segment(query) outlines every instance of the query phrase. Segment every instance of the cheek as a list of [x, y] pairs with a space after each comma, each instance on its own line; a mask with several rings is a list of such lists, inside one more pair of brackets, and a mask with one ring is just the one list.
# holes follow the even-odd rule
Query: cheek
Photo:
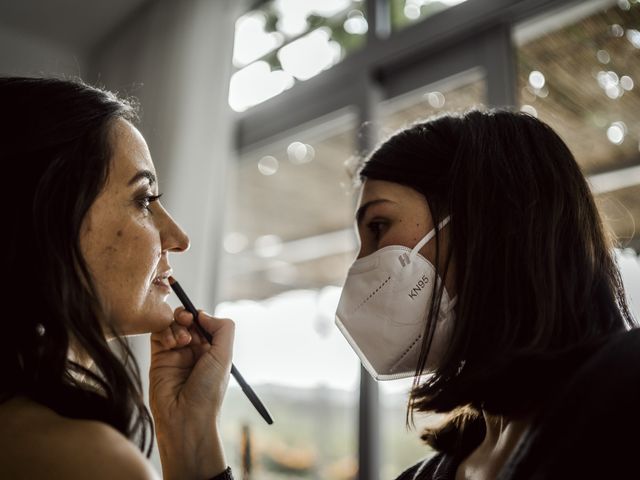
[[429, 231], [432, 227], [421, 215], [415, 217], [406, 219], [404, 228], [407, 233], [411, 238], [414, 244], [421, 240]]
[[390, 245], [403, 245], [411, 248], [414, 246], [428, 233], [424, 221], [403, 218], [405, 219], [398, 219], [383, 238], [381, 243], [380, 248]]
[[150, 229], [142, 229], [138, 228], [130, 229], [124, 228], [112, 238], [113, 244], [105, 246], [102, 252], [102, 287], [100, 291], [101, 297], [110, 308], [110, 317], [125, 334], [141, 333], [140, 329], [147, 331], [149, 321], [153, 323], [161, 320], [166, 316], [169, 322], [172, 318], [171, 309], [154, 294], [152, 281], [155, 275], [161, 250]]
[[102, 294], [107, 296], [112, 301], [116, 301], [118, 297], [129, 297], [134, 301], [134, 297], [141, 294], [141, 291], [148, 287], [147, 283], [154, 270], [155, 266], [160, 255], [160, 248], [149, 229], [137, 227], [137, 228], [122, 227], [109, 234], [98, 235], [89, 251], [87, 260], [93, 276]]
[[117, 270], [116, 275], [120, 277], [120, 280], [129, 284], [138, 283], [148, 276], [152, 274], [154, 270], [161, 253], [160, 245], [150, 228], [138, 228], [122, 229], [117, 232], [113, 244], [105, 250], [105, 256], [111, 257], [112, 264], [112, 268]]

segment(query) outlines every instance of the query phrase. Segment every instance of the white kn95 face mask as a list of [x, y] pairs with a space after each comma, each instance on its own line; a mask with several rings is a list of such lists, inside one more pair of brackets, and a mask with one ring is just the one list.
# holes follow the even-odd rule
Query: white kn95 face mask
[[[356, 260], [349, 270], [336, 312], [336, 324], [373, 378], [377, 380], [389, 380], [410, 377], [415, 374], [424, 333], [426, 320], [431, 303], [435, 284], [438, 288], [441, 280], [436, 278], [435, 266], [417, 252], [435, 236], [436, 229], [432, 229], [413, 249], [398, 245], [387, 246], [365, 257]], [[451, 300], [444, 288], [436, 324], [425, 367], [426, 371], [434, 370], [448, 345], [453, 321], [455, 299]], [[447, 216], [437, 228], [442, 229], [450, 220]]]

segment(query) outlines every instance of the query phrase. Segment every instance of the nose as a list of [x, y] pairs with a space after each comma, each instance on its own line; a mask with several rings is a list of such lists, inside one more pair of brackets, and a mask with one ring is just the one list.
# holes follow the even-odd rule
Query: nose
[[355, 231], [356, 233], [356, 243], [357, 253], [356, 260], [368, 255], [370, 253], [367, 248], [365, 244], [365, 239], [357, 227]]
[[173, 219], [165, 210], [165, 224], [162, 229], [161, 233], [162, 237], [162, 251], [183, 252], [189, 249], [190, 245], [190, 239], [186, 233]]

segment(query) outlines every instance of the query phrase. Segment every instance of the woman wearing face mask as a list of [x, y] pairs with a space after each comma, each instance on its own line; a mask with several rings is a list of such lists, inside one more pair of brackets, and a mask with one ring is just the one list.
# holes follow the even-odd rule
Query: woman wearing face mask
[[141, 451], [150, 454], [154, 430], [142, 397], [138, 367], [123, 336], [151, 332], [150, 401], [165, 479], [225, 479], [229, 476], [217, 429], [217, 419], [231, 364], [233, 323], [201, 313], [200, 322], [215, 338], [211, 346], [194, 329], [192, 316], [181, 308], [172, 312], [166, 301], [170, 291], [167, 279], [171, 272], [168, 253], [186, 251], [190, 240], [159, 203], [158, 179], [145, 140], [134, 126], [135, 107], [110, 93], [80, 83], [50, 79], [0, 78], [0, 104], [2, 108], [0, 153], [6, 182], [2, 204], [5, 221], [2, 242], [4, 328], [0, 343], [0, 479], [66, 478], [121, 479], [152, 479], [158, 477]]
[[348, 273], [335, 321], [374, 379], [383, 380], [414, 376], [414, 386], [410, 395], [408, 411], [449, 413], [443, 424], [426, 430], [421, 436], [438, 454], [404, 471], [400, 480], [636, 478], [638, 441], [629, 436], [640, 428], [640, 333], [629, 311], [611, 247], [585, 178], [567, 147], [548, 126], [528, 115], [504, 111], [472, 112], [459, 116], [445, 116], [415, 125], [391, 137], [370, 156], [360, 171], [362, 186], [356, 217], [361, 245], [359, 255]]

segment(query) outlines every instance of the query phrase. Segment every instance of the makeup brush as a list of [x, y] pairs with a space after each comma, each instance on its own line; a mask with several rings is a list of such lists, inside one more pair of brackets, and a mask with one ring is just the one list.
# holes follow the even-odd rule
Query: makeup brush
[[[236, 380], [247, 397], [252, 404], [269, 425], [274, 423], [268, 411], [249, 384], [245, 380], [233, 364], [231, 365], [231, 374]], [[198, 319], [198, 313], [194, 306], [178, 282], [171, 276], [167, 279], [171, 287], [187, 311], [193, 315], [196, 327], [202, 336], [212, 345], [212, 335], [201, 326]]]

